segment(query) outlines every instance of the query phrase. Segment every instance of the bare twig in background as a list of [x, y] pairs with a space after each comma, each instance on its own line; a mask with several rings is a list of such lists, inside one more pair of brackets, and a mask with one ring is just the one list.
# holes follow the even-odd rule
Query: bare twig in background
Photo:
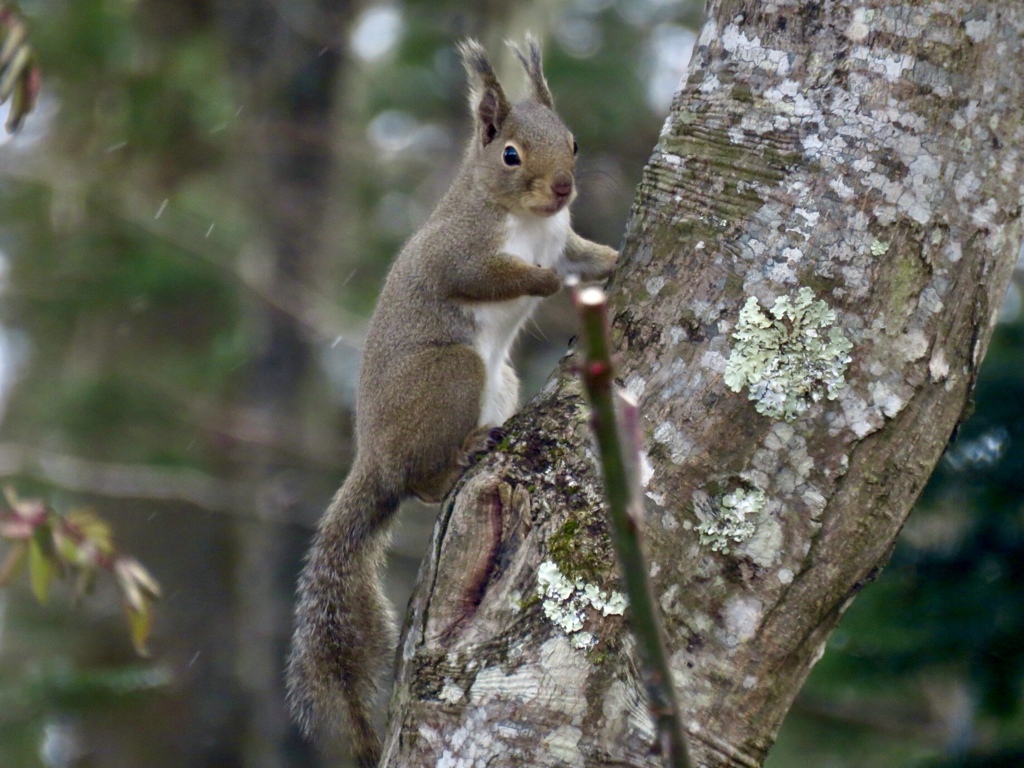
[[224, 443], [269, 451], [295, 463], [340, 472], [348, 469], [350, 448], [338, 435], [334, 425], [329, 423], [317, 431], [285, 414], [274, 414], [274, 425], [268, 424], [264, 413], [259, 409], [238, 404], [197, 397], [192, 393], [186, 394], [157, 376], [141, 375], [133, 370], [124, 374], [133, 376], [132, 381], [173, 406], [172, 416], [182, 424], [220, 444]]
[[642, 513], [642, 498], [639, 479], [640, 453], [639, 411], [634, 400], [615, 390], [607, 318], [607, 297], [603, 290], [593, 287], [574, 292], [574, 301], [579, 311], [586, 354], [581, 374], [592, 411], [592, 427], [597, 439], [613, 543], [617, 552], [630, 606], [630, 623], [641, 650], [642, 674], [665, 765], [671, 768], [692, 768], [680, 719], [665, 648], [660, 617], [648, 580], [648, 569], [638, 526]]
[[190, 256], [200, 259], [217, 268], [223, 276], [238, 284], [273, 308], [294, 320], [314, 337], [316, 342], [342, 343], [355, 349], [361, 349], [366, 326], [365, 319], [352, 316], [322, 296], [298, 281], [279, 274], [267, 279], [238, 267], [237, 261], [231, 253], [214, 254], [225, 249], [210, 245], [205, 236], [206, 230], [188, 216], [166, 211], [158, 218], [140, 212], [133, 206], [127, 204], [118, 212], [127, 221], [149, 234], [174, 245]]
[[[292, 319], [308, 333], [315, 342], [336, 346], [340, 344], [355, 350], [361, 349], [366, 329], [366, 320], [347, 312], [326, 297], [294, 279], [278, 274], [268, 279], [240, 268], [236, 254], [208, 237], [211, 222], [176, 210], [172, 206], [143, 209], [141, 201], [146, 196], [126, 190], [120, 204], [111, 208], [108, 200], [96, 200], [100, 204], [108, 206], [110, 213], [142, 231], [176, 247], [184, 256], [210, 264], [226, 279], [275, 310]], [[0, 176], [53, 189], [62, 172], [59, 159], [50, 161], [19, 156], [14, 158], [0, 156]], [[158, 218], [153, 215], [154, 210], [161, 211]]]
[[68, 490], [116, 498], [130, 498], [185, 502], [209, 511], [226, 512], [252, 509], [255, 516], [255, 507], [244, 502], [254, 496], [255, 490], [245, 484], [227, 481], [188, 468], [159, 468], [145, 465], [99, 462], [15, 443], [0, 443], [0, 476], [28, 476]]

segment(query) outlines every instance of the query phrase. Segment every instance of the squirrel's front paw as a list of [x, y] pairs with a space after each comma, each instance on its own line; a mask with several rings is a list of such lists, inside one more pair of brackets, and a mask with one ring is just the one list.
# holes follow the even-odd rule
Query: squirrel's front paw
[[594, 279], [605, 279], [611, 275], [616, 265], [619, 254], [615, 249], [603, 245], [599, 245], [595, 260], [596, 264], [596, 268], [594, 274]]
[[475, 429], [467, 435], [462, 448], [462, 456], [458, 464], [464, 468], [469, 467], [481, 456], [489, 452], [504, 439], [505, 433], [501, 427], [489, 426], [483, 426]]
[[533, 290], [530, 291], [530, 295], [545, 297], [550, 296], [558, 292], [561, 288], [564, 280], [557, 270], [547, 267], [536, 267], [536, 282]]
[[569, 270], [583, 281], [602, 281], [608, 278], [614, 270], [618, 257], [618, 252], [609, 246], [588, 242], [585, 250], [570, 260]]

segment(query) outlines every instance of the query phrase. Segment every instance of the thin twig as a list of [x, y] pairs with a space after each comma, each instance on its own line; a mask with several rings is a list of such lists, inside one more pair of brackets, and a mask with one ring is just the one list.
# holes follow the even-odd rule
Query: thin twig
[[[153, 216], [154, 209], [144, 209], [138, 201], [145, 196], [129, 188], [124, 190], [114, 205], [106, 199], [95, 199], [126, 224], [174, 246], [182, 256], [190, 260], [199, 260], [215, 268], [225, 280], [232, 282], [265, 304], [293, 320], [317, 341], [322, 343], [343, 344], [355, 350], [361, 349], [365, 334], [366, 320], [343, 310], [323, 295], [299, 281], [282, 275], [276, 275], [271, 279], [262, 279], [238, 267], [236, 254], [208, 238], [211, 222], [170, 206], [161, 211], [159, 218]], [[66, 169], [57, 162], [20, 155], [12, 159], [0, 154], [0, 177], [26, 183], [37, 184], [52, 189]], [[93, 199], [88, 192], [82, 192], [83, 198]]]
[[192, 469], [155, 467], [146, 465], [99, 462], [10, 442], [0, 443], [0, 478], [20, 475], [29, 476], [65, 489], [114, 498], [130, 498], [185, 502], [210, 511], [225, 512], [251, 508], [245, 501], [252, 498], [252, 488], [242, 483], [223, 480]]
[[303, 464], [336, 471], [345, 470], [350, 464], [345, 459], [349, 446], [333, 438], [329, 430], [310, 430], [300, 424], [298, 417], [275, 414], [272, 421], [264, 417], [260, 409], [203, 399], [190, 392], [183, 392], [159, 377], [133, 370], [132, 378], [162, 400], [172, 405], [172, 417], [191, 429], [209, 433], [241, 445], [280, 454]]
[[613, 381], [614, 372], [608, 331], [606, 294], [600, 288], [591, 287], [574, 292], [574, 301], [580, 314], [586, 357], [581, 374], [592, 412], [592, 425], [597, 441], [610, 517], [612, 540], [618, 555], [630, 606], [630, 623], [639, 643], [643, 678], [665, 765], [669, 768], [692, 768], [672, 683], [660, 618], [650, 585], [638, 523], [642, 516], [642, 497], [639, 480], [640, 430], [639, 413], [635, 400], [616, 391]]
[[227, 250], [210, 244], [204, 234], [200, 235], [201, 223], [192, 216], [172, 210], [158, 218], [145, 214], [127, 204], [116, 212], [127, 223], [140, 229], [148, 235], [162, 240], [179, 248], [181, 252], [192, 258], [199, 259], [216, 268], [224, 278], [231, 280], [270, 306], [296, 322], [320, 342], [340, 342], [356, 350], [361, 348], [365, 331], [365, 321], [351, 315], [299, 281], [279, 274], [265, 280], [238, 267], [235, 259]]

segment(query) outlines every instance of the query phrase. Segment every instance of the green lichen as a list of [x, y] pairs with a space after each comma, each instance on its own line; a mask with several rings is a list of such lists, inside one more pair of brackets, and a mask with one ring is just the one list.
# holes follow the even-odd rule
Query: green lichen
[[700, 544], [709, 546], [713, 551], [729, 553], [731, 543], [743, 543], [755, 533], [756, 527], [752, 518], [765, 507], [766, 499], [765, 493], [757, 488], [750, 489], [742, 487], [734, 490], [719, 499], [710, 514], [699, 521], [696, 530], [700, 537]]
[[885, 281], [889, 289], [886, 312], [887, 323], [885, 330], [892, 337], [903, 331], [903, 321], [916, 305], [916, 299], [930, 278], [930, 270], [920, 256], [910, 253], [902, 253], [890, 258]]
[[571, 514], [563, 525], [548, 539], [548, 551], [551, 558], [562, 572], [570, 579], [596, 580], [604, 569], [604, 561], [601, 554], [586, 544], [591, 540], [590, 535], [581, 531], [589, 526], [584, 513], [577, 512]]
[[538, 593], [530, 593], [522, 598], [518, 603], [518, 606], [521, 611], [525, 611], [538, 604], [541, 602], [542, 598]]
[[870, 251], [873, 256], [880, 256], [887, 253], [890, 245], [889, 242], [880, 241], [876, 237], [871, 244]]
[[743, 276], [737, 273], [730, 273], [726, 278], [723, 291], [726, 296], [730, 298], [737, 298], [743, 294]]
[[834, 324], [836, 314], [825, 302], [815, 299], [812, 289], [803, 286], [794, 300], [787, 296], [778, 297], [766, 316], [756, 297], [749, 297], [740, 311], [737, 326], [732, 335], [734, 345], [727, 363], [724, 379], [727, 386], [738, 393], [745, 385], [758, 413], [791, 422], [824, 396], [832, 400], [845, 385], [844, 377], [852, 344]]
[[752, 103], [754, 100], [751, 88], [747, 83], [738, 83], [733, 86], [732, 95], [733, 99], [739, 102]]

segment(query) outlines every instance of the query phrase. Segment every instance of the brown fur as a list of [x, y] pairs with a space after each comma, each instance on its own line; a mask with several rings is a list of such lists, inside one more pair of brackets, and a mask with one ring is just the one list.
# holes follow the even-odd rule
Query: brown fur
[[[371, 720], [380, 681], [393, 657], [396, 633], [393, 611], [384, 596], [380, 580], [391, 521], [401, 499], [413, 495], [431, 503], [441, 500], [460, 476], [466, 452], [479, 449], [488, 426], [478, 424], [486, 375], [485, 364], [474, 346], [478, 329], [473, 307], [531, 296], [548, 296], [559, 290], [563, 278], [555, 268], [540, 267], [501, 251], [509, 215], [546, 216], [572, 199], [556, 200], [553, 184], [572, 184], [574, 160], [572, 136], [552, 109], [536, 42], [528, 40], [529, 59], [519, 53], [533, 87], [533, 97], [510, 105], [481, 46], [470, 40], [459, 46], [471, 83], [475, 132], [455, 181], [426, 223], [401, 250], [389, 273], [370, 324], [362, 362], [356, 412], [356, 457], [349, 475], [323, 517], [299, 581], [295, 631], [287, 669], [289, 706], [306, 734], [347, 724], [354, 754], [363, 768], [378, 764], [381, 746]], [[613, 249], [587, 241], [570, 231], [563, 260], [587, 280], [609, 275], [616, 255]], [[500, 158], [510, 142], [521, 152], [522, 165], [510, 169]], [[510, 371], [506, 384], [514, 395], [518, 385]]]

